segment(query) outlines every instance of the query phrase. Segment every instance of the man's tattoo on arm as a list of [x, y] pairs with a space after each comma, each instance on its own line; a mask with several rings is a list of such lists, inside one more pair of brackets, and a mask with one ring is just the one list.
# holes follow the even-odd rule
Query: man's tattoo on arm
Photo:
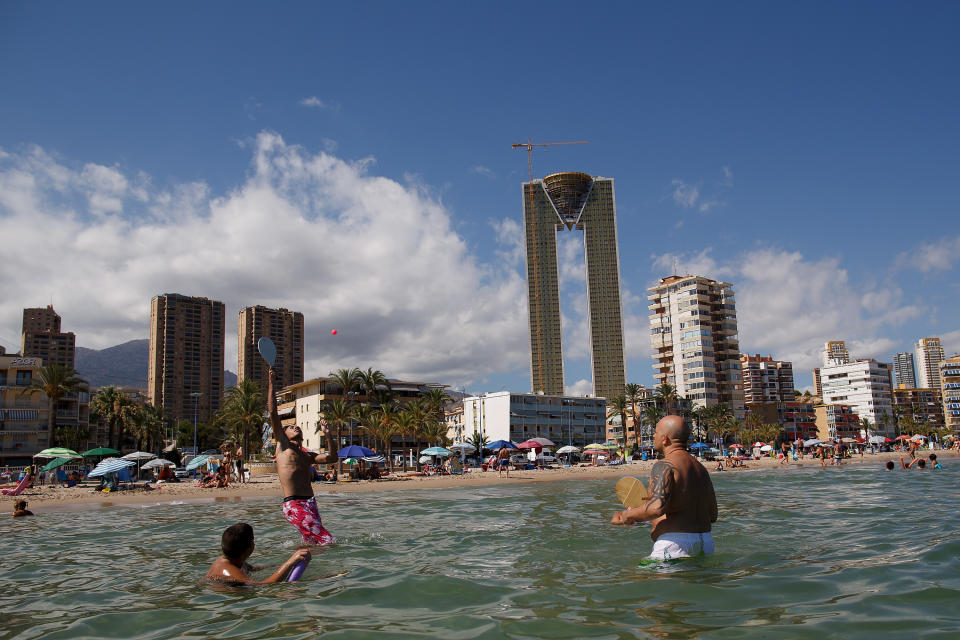
[[659, 461], [652, 467], [650, 479], [650, 503], [659, 502], [663, 511], [665, 512], [669, 504], [673, 488], [672, 476], [673, 468], [669, 462], [663, 461]]

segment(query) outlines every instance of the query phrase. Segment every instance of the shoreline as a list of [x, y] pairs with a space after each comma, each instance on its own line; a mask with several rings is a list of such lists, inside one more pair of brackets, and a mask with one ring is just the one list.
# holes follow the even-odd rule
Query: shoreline
[[[279, 501], [282, 496], [278, 478], [274, 475], [253, 477], [247, 484], [236, 484], [224, 489], [207, 489], [195, 486], [192, 482], [165, 483], [152, 490], [137, 489], [106, 494], [96, 492], [88, 487], [32, 487], [18, 496], [0, 496], [0, 512], [12, 510], [14, 499], [26, 499], [32, 512], [80, 511], [121, 506], [190, 503], [239, 502], [258, 499], [274, 499]], [[655, 461], [639, 461], [623, 465], [596, 467], [592, 466], [520, 471], [512, 471], [508, 478], [493, 471], [472, 470], [464, 475], [448, 476], [410, 476], [375, 481], [343, 482], [335, 484], [313, 483], [314, 494], [371, 493], [389, 491], [493, 486], [508, 482], [523, 484], [578, 479], [590, 480], [635, 475], [646, 478]], [[819, 467], [819, 459], [809, 458], [783, 464], [774, 458], [746, 461], [744, 467], [717, 472], [712, 469], [714, 463], [704, 463], [712, 474], [778, 470], [783, 471]], [[842, 466], [859, 466], [876, 464], [879, 471], [888, 459], [898, 463], [903, 452], [888, 452], [847, 458]], [[935, 452], [940, 460], [960, 458], [960, 451], [940, 450]], [[924, 450], [922, 457], [926, 457], [932, 451]]]

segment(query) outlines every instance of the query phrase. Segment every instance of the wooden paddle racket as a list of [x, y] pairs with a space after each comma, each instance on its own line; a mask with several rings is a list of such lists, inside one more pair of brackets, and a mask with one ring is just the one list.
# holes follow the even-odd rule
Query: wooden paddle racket
[[645, 501], [649, 499], [649, 494], [647, 488], [638, 478], [629, 476], [619, 479], [615, 488], [617, 497], [625, 507], [632, 508], [642, 506]]

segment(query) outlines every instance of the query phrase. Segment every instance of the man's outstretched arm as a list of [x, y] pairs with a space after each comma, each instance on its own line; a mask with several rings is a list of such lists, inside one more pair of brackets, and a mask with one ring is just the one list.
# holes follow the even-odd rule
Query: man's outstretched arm
[[275, 373], [272, 367], [268, 367], [267, 396], [267, 408], [274, 437], [278, 444], [278, 452], [290, 448], [291, 444], [284, 431], [277, 409], [274, 388]]
[[323, 426], [324, 431], [323, 432], [325, 437], [327, 449], [327, 453], [319, 453], [315, 455], [314, 462], [318, 464], [329, 464], [337, 461], [338, 459], [336, 444], [332, 431], [328, 426]]

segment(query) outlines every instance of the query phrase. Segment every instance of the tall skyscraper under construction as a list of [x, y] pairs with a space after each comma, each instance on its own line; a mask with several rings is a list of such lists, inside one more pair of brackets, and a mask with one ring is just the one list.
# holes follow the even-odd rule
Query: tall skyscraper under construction
[[577, 172], [562, 172], [523, 184], [523, 204], [526, 248], [531, 358], [531, 386], [534, 393], [541, 391], [549, 395], [564, 395], [564, 385], [557, 238], [557, 231], [576, 229], [584, 231], [584, 240], [591, 355], [594, 395], [610, 399], [623, 393], [626, 381], [615, 204], [613, 180]]

